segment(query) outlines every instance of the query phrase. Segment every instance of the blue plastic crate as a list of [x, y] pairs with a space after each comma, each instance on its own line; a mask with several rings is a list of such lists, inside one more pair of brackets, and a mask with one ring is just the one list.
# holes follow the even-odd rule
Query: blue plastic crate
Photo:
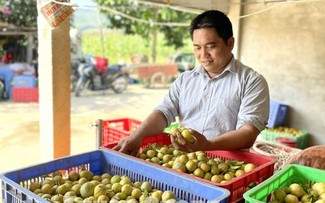
[[20, 87], [31, 88], [36, 86], [36, 77], [33, 75], [18, 75], [14, 77], [13, 82], [13, 87]]
[[274, 100], [271, 100], [270, 103], [270, 109], [268, 122], [267, 127], [272, 128], [283, 125], [286, 115], [288, 107], [287, 105]]
[[194, 179], [181, 176], [177, 174], [149, 164], [145, 161], [136, 159], [133, 157], [108, 149], [101, 149], [77, 155], [65, 157], [41, 164], [1, 174], [0, 176], [2, 191], [2, 199], [4, 203], [11, 202], [19, 203], [28, 202], [49, 202], [42, 198], [22, 186], [28, 186], [29, 183], [42, 179], [42, 176], [53, 172], [59, 170], [63, 171], [80, 170], [81, 166], [85, 166], [88, 170], [92, 171], [96, 176], [107, 172], [116, 175], [125, 175], [129, 177], [134, 181], [149, 181], [153, 186], [155, 188], [162, 190], [170, 190], [174, 192], [178, 200], [184, 200], [188, 202], [200, 202], [227, 203], [230, 193], [228, 190], [199, 182]]

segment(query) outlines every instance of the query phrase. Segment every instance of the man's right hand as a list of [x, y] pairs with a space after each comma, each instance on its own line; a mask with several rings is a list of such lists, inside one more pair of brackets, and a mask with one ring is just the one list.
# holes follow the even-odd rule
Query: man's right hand
[[120, 151], [120, 152], [134, 156], [136, 156], [140, 148], [142, 143], [142, 139], [139, 139], [132, 136], [129, 136], [119, 141], [118, 145], [112, 148], [113, 150]]

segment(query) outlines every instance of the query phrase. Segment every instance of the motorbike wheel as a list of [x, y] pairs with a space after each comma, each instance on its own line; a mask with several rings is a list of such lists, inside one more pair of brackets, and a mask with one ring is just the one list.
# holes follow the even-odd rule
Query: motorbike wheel
[[70, 88], [71, 92], [74, 92], [76, 88], [76, 83], [77, 85], [78, 80], [77, 76], [73, 75], [71, 75], [70, 81], [71, 79], [70, 83], [71, 81]]
[[5, 87], [3, 82], [2, 81], [1, 79], [0, 81], [0, 100], [4, 99], [5, 97]]
[[112, 86], [113, 91], [118, 94], [121, 93], [122, 93], [127, 89], [128, 83], [129, 78], [124, 76], [121, 76], [117, 78], [113, 81]]
[[87, 80], [86, 80], [83, 78], [79, 78], [79, 80], [77, 82], [75, 89], [75, 96], [78, 97], [80, 96], [82, 91], [84, 90], [87, 85]]

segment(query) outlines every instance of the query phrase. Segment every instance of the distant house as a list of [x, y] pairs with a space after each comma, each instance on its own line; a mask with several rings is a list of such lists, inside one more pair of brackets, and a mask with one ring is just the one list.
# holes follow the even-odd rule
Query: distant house
[[33, 28], [27, 28], [15, 26], [4, 22], [0, 22], [0, 58], [4, 62], [12, 63], [15, 62], [21, 62], [32, 63], [37, 57], [37, 44], [35, 44], [35, 39], [37, 36], [37, 30]]

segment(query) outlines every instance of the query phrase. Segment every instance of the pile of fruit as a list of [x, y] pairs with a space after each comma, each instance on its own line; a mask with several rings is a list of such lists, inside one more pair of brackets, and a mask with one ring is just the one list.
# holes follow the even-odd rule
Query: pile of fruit
[[270, 203], [321, 203], [325, 203], [325, 182], [317, 182], [319, 183], [314, 183], [310, 188], [306, 186], [304, 190], [304, 188], [301, 184], [297, 183], [293, 183], [288, 186], [288, 187], [276, 189], [277, 190], [272, 191]]
[[206, 179], [216, 183], [220, 183], [223, 184], [237, 177], [242, 175], [255, 169], [257, 167], [252, 163], [245, 163], [244, 161], [236, 160], [224, 160], [218, 157], [214, 158], [209, 157], [205, 152], [201, 151], [192, 152], [188, 153], [175, 149], [172, 145], [161, 145], [152, 143], [144, 147], [141, 152], [137, 154], [137, 157], [147, 161], [161, 165], [182, 172], [194, 175], [194, 176]]
[[171, 191], [167, 190], [165, 191], [154, 189], [151, 183], [147, 181], [139, 182], [141, 181], [132, 181], [129, 177], [122, 175], [112, 175], [108, 173], [105, 173], [101, 175], [94, 175], [91, 171], [83, 169], [79, 172], [71, 171], [65, 177], [59, 170], [49, 175], [43, 180], [39, 182], [31, 182], [26, 188], [45, 199], [51, 202], [60, 203], [92, 202], [102, 202], [117, 203], [122, 201], [128, 203], [147, 202], [157, 202], [172, 203], [176, 202], [176, 195]]
[[303, 131], [293, 128], [289, 127], [280, 126], [278, 127], [272, 128], [268, 128], [267, 130], [272, 132], [282, 134], [286, 134], [294, 136], [301, 136], [303, 133]]

